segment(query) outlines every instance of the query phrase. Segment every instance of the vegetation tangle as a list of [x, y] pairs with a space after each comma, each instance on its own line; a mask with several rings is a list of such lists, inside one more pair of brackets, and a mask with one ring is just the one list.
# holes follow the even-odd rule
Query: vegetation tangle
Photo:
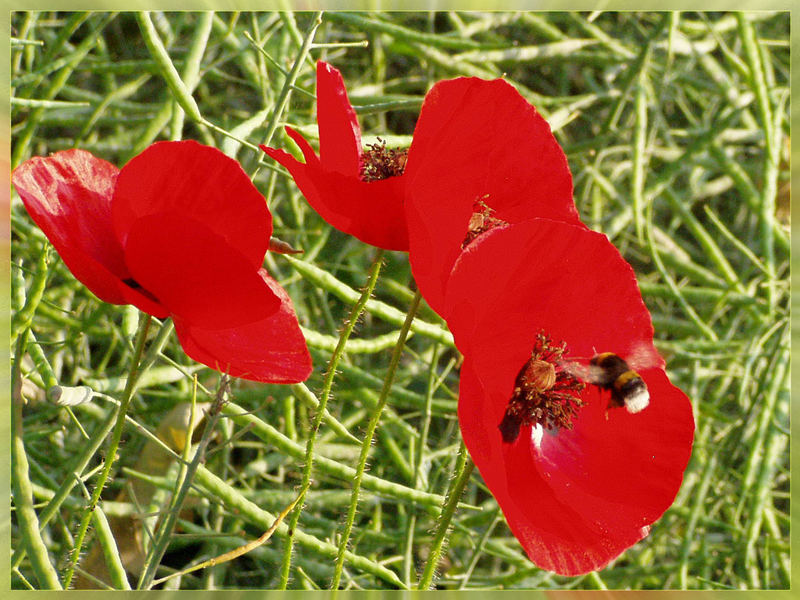
[[16, 589], [702, 589], [789, 588], [788, 13], [138, 13], [12, 13], [12, 587]]

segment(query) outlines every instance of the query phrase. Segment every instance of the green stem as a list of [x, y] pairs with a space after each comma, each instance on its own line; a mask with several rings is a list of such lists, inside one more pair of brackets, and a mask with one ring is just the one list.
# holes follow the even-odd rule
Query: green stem
[[[345, 302], [355, 302], [359, 296], [358, 292], [323, 269], [309, 262], [295, 258], [289, 255], [284, 255], [283, 259], [288, 262], [302, 277], [311, 283], [331, 293]], [[455, 346], [452, 334], [444, 327], [416, 319], [412, 323], [411, 330], [418, 334], [440, 342], [451, 348]], [[379, 300], [371, 299], [366, 303], [366, 311], [391, 324], [401, 326], [406, 316], [398, 309]]]
[[[326, 406], [329, 399], [338, 365], [344, 353], [347, 342], [371, 295], [377, 283], [383, 260], [384, 250], [378, 250], [368, 275], [368, 281], [362, 292], [361, 296], [351, 310], [347, 323], [339, 338], [337, 345], [329, 361], [311, 431], [306, 445], [305, 462], [301, 487], [303, 489], [289, 525], [290, 532], [295, 530], [302, 510], [306, 492], [310, 483], [313, 464], [314, 450], [317, 434], [323, 418], [326, 412]], [[288, 583], [294, 537], [290, 534], [285, 545], [280, 581], [278, 589], [285, 590]]]
[[[189, 91], [193, 93], [200, 81], [200, 71], [202, 59], [206, 49], [212, 28], [214, 14], [213, 10], [200, 13], [189, 52], [186, 57], [181, 76]], [[182, 140], [185, 118], [185, 113], [181, 110], [174, 110], [171, 115], [170, 140]]]
[[44, 293], [48, 276], [48, 261], [50, 245], [46, 243], [43, 247], [38, 258], [35, 272], [29, 289], [25, 295], [25, 304], [11, 317], [11, 345], [15, 344], [18, 334], [26, 329], [30, 328], [36, 310], [40, 303]]
[[[115, 423], [115, 414], [111, 412], [101, 424], [74, 460], [68, 471], [79, 476], [66, 478], [40, 514], [40, 529], [44, 527], [58, 511], [63, 503], [69, 496], [72, 489], [80, 479], [81, 475], [104, 441], [111, 432]], [[145, 373], [158, 355], [166, 342], [173, 328], [172, 321], [167, 321], [162, 326], [157, 336], [151, 343], [148, 352], [140, 363], [139, 373]], [[39, 369], [38, 355], [46, 363], [43, 353], [30, 333], [28, 337], [34, 341], [28, 344], [28, 351]], [[17, 568], [26, 555], [25, 546], [15, 548], [12, 558], [12, 568]], [[42, 375], [48, 388], [58, 383], [50, 368], [47, 364], [48, 373]], [[137, 377], [137, 385], [142, 383], [143, 377]]]
[[108, 571], [112, 587], [119, 590], [131, 590], [120, 554], [120, 552], [111, 527], [107, 518], [103, 510], [99, 506], [92, 512], [92, 519], [95, 530], [97, 543], [100, 544]]
[[311, 49], [316, 31], [322, 22], [322, 12], [317, 12], [312, 22], [311, 27], [304, 40], [302, 46], [286, 79], [275, 104], [275, 108], [269, 121], [263, 143], [268, 146], [276, 129], [280, 118], [288, 104], [291, 93], [303, 64]]
[[102, 470], [87, 507], [83, 514], [75, 540], [75, 545], [72, 552], [71, 560], [64, 577], [64, 587], [68, 590], [78, 561], [93, 512], [99, 500], [115, 460], [124, 428], [126, 411], [133, 395], [138, 374], [138, 369], [151, 319], [149, 315], [139, 326], [131, 368], [123, 398], [115, 416], [115, 423], [110, 444]]
[[173, 93], [174, 98], [183, 110], [195, 121], [202, 122], [203, 118], [199, 108], [193, 96], [189, 85], [184, 82], [173, 63], [151, 20], [148, 12], [137, 12], [135, 15], [144, 41], [150, 54], [159, 67], [162, 76]]
[[418, 590], [429, 590], [442, 553], [446, 536], [454, 513], [457, 507], [460, 498], [469, 480], [475, 465], [469, 458], [464, 442], [462, 442], [455, 469], [455, 476], [448, 491], [438, 522], [437, 528], [423, 573], [417, 585]]
[[[205, 452], [221, 413], [221, 407], [225, 401], [228, 385], [228, 378], [222, 375], [214, 404], [207, 419], [203, 433], [191, 462], [184, 468], [181, 463], [182, 476], [179, 476], [176, 482], [177, 491], [174, 495], [168, 512], [148, 553], [143, 570], [136, 589], [149, 589], [153, 584], [157, 569], [168, 546], [181, 509], [189, 490], [192, 486], [198, 467], [203, 459]], [[183, 459], [187, 460], [191, 441], [194, 416], [189, 419], [189, 430], [186, 436], [186, 444], [183, 449]], [[196, 409], [196, 403], [193, 398], [192, 411]]]
[[[276, 129], [280, 118], [289, 102], [291, 92], [294, 88], [300, 69], [312, 46], [313, 39], [317, 29], [321, 23], [322, 12], [318, 12], [315, 18], [292, 68], [287, 77], [278, 99], [267, 129], [264, 144], [268, 145]], [[218, 133], [254, 151], [260, 158], [263, 154], [258, 146], [238, 137], [230, 132], [200, 116], [198, 121]], [[258, 171], [257, 168], [251, 178], [255, 178]]]
[[393, 352], [378, 402], [371, 417], [362, 445], [353, 486], [350, 505], [344, 530], [341, 536], [331, 587], [334, 591], [338, 589], [343, 567], [345, 554], [354, 522], [358, 502], [361, 483], [366, 465], [367, 458], [380, 417], [387, 400], [397, 367], [404, 348], [405, 342], [422, 298], [418, 291], [413, 299]]
[[759, 43], [753, 25], [746, 20], [744, 13], [738, 12], [736, 18], [750, 73], [750, 83], [757, 100], [757, 108], [765, 140], [763, 183], [761, 197], [760, 224], [760, 238], [764, 262], [770, 274], [770, 281], [767, 287], [767, 294], [770, 308], [774, 309], [777, 302], [777, 295], [774, 283], [775, 275], [774, 220], [780, 157], [781, 117], [774, 118], [769, 88], [765, 74], [766, 67], [762, 60], [759, 48]]
[[644, 55], [635, 87], [635, 107], [636, 121], [634, 133], [632, 155], [633, 159], [631, 183], [632, 187], [633, 209], [635, 226], [637, 238], [640, 244], [644, 243], [643, 224], [643, 213], [644, 199], [643, 194], [646, 178], [645, 173], [648, 160], [647, 153], [648, 107], [647, 83], [648, 77], [648, 66], [650, 51], [649, 42], [644, 49]]
[[[240, 427], [245, 427], [265, 443], [290, 457], [300, 460], [306, 455], [304, 447], [287, 437], [277, 429], [235, 403], [229, 401], [222, 410]], [[428, 511], [435, 510], [444, 500], [443, 496], [419, 490], [365, 473], [363, 483], [364, 487], [383, 496], [405, 502], [415, 502], [425, 507]], [[356, 474], [356, 469], [325, 456], [317, 456], [315, 461], [318, 469], [327, 475], [345, 481], [352, 481]], [[481, 510], [476, 506], [462, 504], [461, 507], [473, 510]]]
[[[89, 30], [85, 32], [85, 36], [75, 50], [61, 60], [64, 61], [52, 75], [45, 78], [48, 83], [47, 88], [37, 93], [38, 99], [43, 100], [51, 100], [55, 98], [65, 85], [76, 67], [86, 56], [102, 37], [98, 33], [115, 17], [116, 13], [106, 13], [99, 17]], [[24, 130], [16, 135], [11, 162], [12, 167], [18, 165], [27, 152], [46, 110], [44, 106], [31, 110], [26, 120]], [[58, 61], [52, 61], [49, 68], [53, 68]], [[31, 74], [35, 80], [41, 75]]]
[[587, 581], [595, 587], [592, 589], [603, 590], [609, 590], [605, 583], [597, 572], [591, 572], [586, 576]]
[[[413, 456], [413, 488], [418, 488], [423, 477], [423, 463], [431, 420], [432, 400], [438, 385], [436, 369], [439, 358], [439, 344], [434, 344], [431, 355], [427, 389], [424, 409], [422, 414], [423, 418], [417, 449]], [[404, 553], [403, 572], [403, 581], [410, 587], [412, 570], [414, 534], [416, 522], [416, 514], [411, 511], [406, 528], [406, 545]]]
[[[61, 485], [40, 514], [40, 529], [45, 526], [58, 511], [63, 503], [68, 497], [72, 489], [80, 479], [81, 475], [104, 441], [112, 430], [115, 422], [115, 414], [111, 413], [95, 432], [70, 466], [68, 472], [75, 473], [79, 477], [68, 477]], [[167, 321], [162, 326], [156, 338], [152, 341], [148, 352], [140, 363], [139, 373], [145, 373], [160, 352], [173, 328], [172, 321]], [[15, 548], [12, 558], [12, 568], [17, 568], [25, 556], [26, 551], [24, 547]], [[41, 351], [38, 345], [29, 344], [29, 354], [36, 360], [36, 353]], [[137, 384], [142, 382], [142, 377], [137, 377]]]
[[[32, 486], [29, 477], [29, 465], [25, 451], [22, 424], [22, 391], [13, 393], [11, 423], [12, 440], [11, 453], [12, 475], [11, 479], [14, 508], [20, 535], [29, 557], [31, 566], [42, 588], [47, 589], [63, 589], [59, 580], [58, 575], [49, 558], [47, 548], [39, 532], [39, 521], [33, 506]], [[12, 375], [13, 390], [21, 390], [21, 365], [27, 343], [27, 328], [18, 336]]]
[[[196, 476], [196, 482], [200, 487], [203, 495], [213, 500], [214, 503], [220, 502], [228, 511], [265, 530], [274, 523], [276, 516], [245, 497], [241, 492], [224, 481], [200, 464]], [[374, 575], [390, 585], [400, 589], [405, 589], [404, 584], [393, 571], [376, 561], [347, 551], [346, 556], [349, 565], [355, 570]], [[316, 554], [326, 559], [333, 559], [337, 553], [337, 547], [301, 530], [297, 529], [293, 533], [299, 546], [311, 554]], [[281, 522], [275, 533], [282, 538], [288, 537], [288, 524]]]
[[654, 240], [652, 231], [653, 227], [652, 216], [652, 203], [647, 206], [645, 227], [646, 241], [648, 246], [656, 268], [661, 274], [665, 282], [671, 291], [674, 297], [683, 309], [688, 317], [707, 338], [713, 342], [717, 342], [718, 338], [714, 330], [707, 324], [702, 319], [695, 310], [686, 300], [677, 284], [666, 270], [662, 261]]

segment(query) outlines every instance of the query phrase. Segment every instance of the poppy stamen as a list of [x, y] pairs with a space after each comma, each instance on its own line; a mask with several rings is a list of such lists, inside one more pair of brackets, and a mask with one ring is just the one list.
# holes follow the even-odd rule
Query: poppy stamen
[[387, 148], [384, 140], [378, 137], [378, 143], [374, 144], [368, 144], [361, 155], [361, 179], [368, 182], [385, 179], [396, 176], [402, 175], [405, 169], [408, 153], [408, 149], [402, 148]]
[[509, 224], [505, 221], [493, 216], [494, 210], [480, 198], [474, 202], [472, 215], [469, 220], [467, 233], [461, 245], [462, 251], [479, 236], [496, 227]]
[[544, 332], [539, 332], [531, 352], [531, 356], [521, 368], [516, 378], [514, 388], [503, 418], [498, 427], [505, 443], [511, 443], [515, 441], [523, 424], [541, 428], [550, 431], [556, 431], [562, 428], [571, 429], [573, 420], [583, 403], [578, 394], [585, 388], [585, 383], [561, 367], [562, 358], [566, 351], [566, 343], [554, 344]]

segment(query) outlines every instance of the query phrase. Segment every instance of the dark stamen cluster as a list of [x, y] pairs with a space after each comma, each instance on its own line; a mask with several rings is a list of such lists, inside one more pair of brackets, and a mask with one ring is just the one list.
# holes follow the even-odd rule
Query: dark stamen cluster
[[564, 428], [571, 429], [573, 420], [583, 403], [579, 395], [586, 385], [559, 366], [566, 349], [566, 344], [554, 345], [542, 331], [537, 336], [530, 358], [521, 368], [515, 382], [515, 386], [503, 419], [499, 426], [504, 442], [511, 443], [518, 437], [521, 426], [538, 424], [549, 430]]
[[468, 224], [468, 231], [461, 245], [462, 250], [466, 247], [479, 236], [495, 227], [509, 224], [506, 222], [493, 216], [494, 210], [482, 200], [477, 200], [473, 205], [473, 213]]
[[378, 144], [368, 144], [366, 148], [361, 155], [361, 177], [363, 181], [376, 181], [400, 175], [404, 172], [408, 153], [408, 149], [398, 148], [387, 148], [384, 140], [378, 138]]

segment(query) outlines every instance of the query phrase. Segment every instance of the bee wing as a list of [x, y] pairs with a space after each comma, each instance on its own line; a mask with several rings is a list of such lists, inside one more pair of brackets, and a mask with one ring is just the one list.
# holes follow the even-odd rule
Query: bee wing
[[631, 369], [636, 371], [653, 367], [660, 364], [661, 358], [659, 354], [655, 350], [652, 345], [642, 342], [634, 347], [630, 354], [626, 359], [626, 361]]
[[562, 361], [559, 363], [563, 370], [567, 372], [575, 377], [579, 379], [584, 379], [588, 372], [588, 366], [582, 364], [577, 362], [567, 361]]
[[585, 382], [594, 383], [601, 380], [603, 371], [602, 368], [592, 365], [586, 365], [581, 363], [569, 361], [565, 361], [560, 363], [563, 369], [575, 377]]

